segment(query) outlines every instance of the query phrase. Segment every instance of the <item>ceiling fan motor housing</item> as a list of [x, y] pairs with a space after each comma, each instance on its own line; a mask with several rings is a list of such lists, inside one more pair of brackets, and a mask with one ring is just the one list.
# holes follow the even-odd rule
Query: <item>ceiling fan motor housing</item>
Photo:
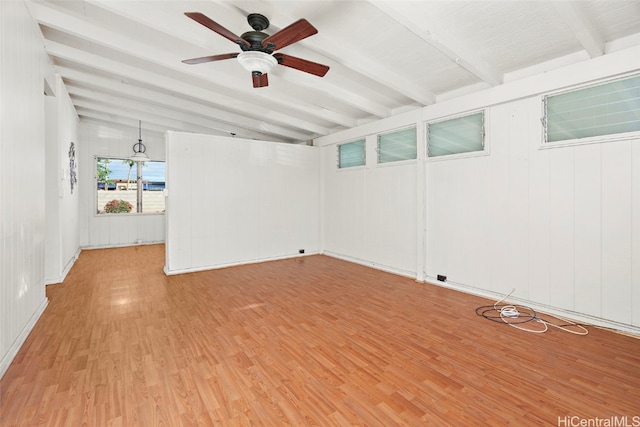
[[247, 16], [247, 20], [249, 24], [254, 30], [259, 32], [269, 27], [269, 21], [263, 14], [252, 13]]
[[262, 31], [269, 27], [270, 24], [268, 18], [261, 14], [255, 13], [247, 15], [247, 21], [254, 31], [245, 32], [240, 37], [251, 44], [251, 46], [247, 47], [241, 44], [240, 46], [243, 51], [259, 51], [271, 54], [274, 46], [263, 46], [262, 41], [270, 36]]
[[241, 38], [245, 40], [251, 44], [251, 46], [247, 47], [244, 45], [239, 45], [243, 51], [261, 51], [267, 53], [272, 53], [272, 51], [262, 46], [262, 41], [270, 35], [259, 31], [250, 31], [242, 34]]

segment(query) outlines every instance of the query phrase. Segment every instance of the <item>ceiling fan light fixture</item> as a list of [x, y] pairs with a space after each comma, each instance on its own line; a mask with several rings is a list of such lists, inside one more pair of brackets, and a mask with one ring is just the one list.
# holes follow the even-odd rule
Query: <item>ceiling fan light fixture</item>
[[272, 55], [259, 51], [244, 51], [238, 55], [237, 58], [241, 65], [248, 71], [252, 73], [257, 72], [264, 74], [269, 73], [274, 66], [279, 62]]

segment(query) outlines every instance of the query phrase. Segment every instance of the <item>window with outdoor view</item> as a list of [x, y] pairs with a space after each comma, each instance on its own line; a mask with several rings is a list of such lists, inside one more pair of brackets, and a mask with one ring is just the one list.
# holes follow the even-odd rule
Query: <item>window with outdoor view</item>
[[163, 191], [165, 187], [165, 161], [150, 161], [138, 162], [127, 159], [118, 158], [96, 157], [96, 214], [163, 213], [165, 210], [165, 201]]

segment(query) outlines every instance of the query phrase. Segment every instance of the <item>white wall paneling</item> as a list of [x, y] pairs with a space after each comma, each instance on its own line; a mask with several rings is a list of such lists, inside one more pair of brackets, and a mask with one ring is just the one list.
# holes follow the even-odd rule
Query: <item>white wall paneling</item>
[[[417, 127], [418, 160], [377, 166], [377, 133], [416, 125], [421, 111], [415, 110], [348, 130], [327, 138], [320, 138], [315, 142], [321, 146], [322, 207], [321, 214], [323, 250], [325, 254], [413, 277], [423, 277], [425, 268], [421, 260], [417, 260], [418, 254], [423, 255], [428, 249], [423, 237], [417, 230], [423, 230], [423, 222], [418, 225], [415, 218], [425, 218], [427, 214], [423, 203], [418, 204], [418, 200], [424, 200], [426, 174], [422, 160], [424, 156], [424, 134], [421, 126]], [[337, 169], [337, 152], [336, 143], [348, 142], [364, 137], [366, 141], [366, 166], [342, 169]]]
[[[603, 145], [601, 154], [601, 184], [602, 192], [601, 215], [595, 218], [601, 220], [602, 234], [601, 254], [602, 272], [601, 282], [602, 316], [623, 323], [630, 323], [632, 319], [631, 311], [632, 293], [632, 264], [633, 260], [632, 235], [632, 217], [640, 215], [640, 212], [632, 212], [633, 198], [640, 198], [640, 188], [632, 188], [632, 152], [631, 145], [640, 143], [640, 140], [635, 140]], [[597, 226], [595, 219], [593, 226]]]
[[[511, 268], [509, 264], [510, 254], [510, 207], [508, 203], [509, 189], [509, 167], [510, 145], [507, 141], [517, 139], [519, 135], [512, 135], [510, 127], [504, 125], [509, 122], [510, 110], [508, 105], [500, 105], [488, 109], [488, 121], [484, 125], [489, 129], [488, 137], [491, 147], [491, 154], [488, 160], [488, 167], [487, 172], [491, 178], [489, 184], [477, 190], [484, 192], [484, 200], [489, 201], [489, 215], [486, 219], [485, 226], [489, 233], [486, 237], [486, 247], [489, 257], [484, 260], [491, 272], [487, 286], [478, 286], [499, 293], [506, 294], [513, 288], [514, 284], [510, 279]], [[480, 201], [473, 210], [485, 210], [485, 202]], [[522, 292], [522, 286], [517, 286], [520, 292]], [[452, 181], [457, 181], [456, 177], [451, 177]], [[499, 262], [492, 262], [492, 260], [499, 260]], [[466, 281], [462, 283], [475, 283]], [[433, 243], [438, 246], [438, 241]], [[479, 251], [483, 249], [478, 247]]]
[[631, 290], [632, 296], [630, 299], [632, 310], [632, 324], [636, 325], [640, 325], [640, 309], [636, 308], [640, 306], [640, 196], [637, 195], [640, 190], [640, 161], [640, 144], [635, 143], [631, 147], [631, 158], [632, 180], [631, 185], [632, 191], [631, 210], [632, 214], [631, 219], [631, 256]]
[[[503, 244], [491, 245], [492, 239], [501, 239], [505, 233], [493, 233], [490, 220], [494, 204], [491, 199], [491, 190], [494, 178], [490, 156], [479, 156], [458, 159], [454, 161], [440, 161], [427, 162], [428, 179], [427, 184], [427, 208], [429, 212], [426, 233], [428, 248], [427, 276], [446, 275], [448, 281], [467, 283], [471, 280], [488, 286], [491, 282], [491, 264], [487, 262], [489, 254], [494, 250], [506, 252]], [[444, 243], [452, 251], [443, 251], [440, 245]], [[500, 205], [495, 211], [500, 214], [502, 210]], [[430, 224], [440, 224], [434, 228]]]
[[[88, 248], [111, 247], [139, 244], [161, 243], [165, 241], [165, 221], [164, 214], [136, 214], [96, 215], [96, 172], [95, 157], [108, 157], [127, 158], [133, 154], [133, 145], [137, 143], [139, 134], [137, 118], [133, 117], [130, 126], [107, 124], [97, 121], [84, 119], [80, 121], [78, 134], [80, 158], [79, 174], [80, 216], [79, 237], [81, 246]], [[145, 129], [145, 123], [142, 121], [142, 139], [147, 149], [147, 153], [152, 160], [165, 161], [165, 140], [164, 135]]]
[[417, 187], [422, 180], [417, 179], [418, 173], [423, 173], [422, 168], [418, 171], [415, 160], [381, 165], [377, 165], [376, 146], [377, 138], [374, 134], [366, 136], [367, 152], [366, 166], [341, 169], [337, 168], [335, 144], [323, 148], [324, 184], [323, 228], [325, 235], [324, 252], [331, 255], [375, 266], [402, 274], [417, 277], [417, 266], [416, 261], [419, 237], [416, 226], [416, 215], [422, 215], [417, 207]]
[[[490, 112], [488, 135], [491, 146], [491, 156], [474, 158], [427, 162], [429, 219], [427, 225], [428, 257], [426, 261], [429, 277], [444, 273], [454, 285], [488, 295], [502, 295], [515, 288], [514, 297], [540, 307], [567, 311], [635, 328], [633, 297], [639, 292], [634, 274], [638, 263], [637, 230], [633, 226], [640, 189], [634, 181], [634, 147], [638, 140], [614, 141], [541, 150], [540, 98], [533, 97], [489, 108]], [[488, 166], [484, 171], [477, 168], [486, 161]], [[484, 173], [491, 177], [490, 182], [483, 180]], [[487, 266], [492, 273], [487, 277]]]
[[416, 280], [420, 281], [424, 281], [426, 277], [426, 268], [425, 261], [427, 257], [426, 225], [427, 221], [427, 179], [425, 163], [426, 151], [426, 138], [424, 126], [416, 126], [417, 150], [415, 195], [416, 221], [415, 240], [416, 238], [416, 262], [415, 271]]
[[[497, 120], [492, 124], [496, 127], [503, 126], [507, 129], [507, 137], [504, 143], [508, 152], [508, 161], [499, 166], [508, 170], [506, 201], [508, 221], [508, 255], [503, 269], [508, 278], [508, 284], [510, 288], [517, 288], [513, 295], [528, 299], [530, 283], [529, 278], [529, 234], [530, 230], [529, 221], [529, 182], [531, 178], [529, 171], [529, 145], [538, 143], [538, 127], [533, 128], [529, 127], [529, 110], [537, 111], [538, 105], [537, 99], [533, 98], [519, 103], [511, 103], [500, 107], [506, 107], [506, 127], [502, 120]], [[497, 273], [496, 268], [493, 273]], [[487, 136], [491, 139], [491, 135]]]
[[58, 98], [53, 94], [45, 97], [45, 197], [47, 214], [45, 218], [45, 283], [58, 283], [60, 276], [61, 253], [59, 200], [62, 190], [61, 182], [62, 176], [60, 169], [60, 148], [58, 138]]
[[2, 1], [0, 5], [0, 201], [0, 298], [0, 377], [4, 374], [15, 355], [47, 305], [44, 281], [45, 211], [45, 193], [44, 82], [51, 69], [43, 47], [42, 38], [24, 3]]
[[[538, 143], [528, 143], [529, 153], [529, 184], [528, 188], [529, 198], [529, 226], [531, 230], [547, 230], [539, 233], [529, 232], [529, 261], [528, 265], [529, 277], [529, 300], [549, 305], [552, 291], [550, 270], [551, 260], [550, 248], [553, 237], [549, 231], [553, 209], [550, 196], [551, 176], [550, 170], [551, 166], [550, 157], [552, 150], [540, 150]], [[539, 115], [531, 114], [529, 118], [530, 123], [529, 129], [539, 129]], [[534, 138], [538, 133], [533, 131]]]
[[167, 219], [166, 274], [208, 269], [243, 263], [297, 256], [300, 249], [304, 249], [306, 254], [319, 252], [319, 169], [318, 148], [308, 146], [173, 132], [167, 132]]
[[550, 211], [548, 212], [550, 219], [548, 230], [533, 230], [533, 232], [548, 232], [550, 236], [549, 241], [550, 264], [549, 268], [551, 289], [549, 303], [553, 306], [570, 310], [574, 310], [574, 275], [575, 271], [574, 256], [575, 243], [574, 238], [574, 222], [575, 212], [574, 208], [575, 156], [575, 149], [558, 149], [550, 153], [550, 168], [549, 187]]
[[575, 173], [574, 190], [575, 213], [574, 217], [575, 239], [574, 264], [582, 267], [575, 269], [575, 287], [581, 291], [575, 293], [575, 311], [588, 312], [598, 316], [602, 315], [599, 298], [593, 297], [600, 294], [600, 284], [602, 280], [602, 169], [601, 161], [602, 157], [602, 144], [583, 146], [574, 152], [574, 168]]
[[[497, 299], [515, 288], [514, 300], [554, 313], [567, 315], [582, 320], [640, 333], [640, 222], [640, 140], [602, 140], [590, 144], [556, 147], [542, 146], [541, 93], [635, 71], [637, 47], [608, 58], [602, 57], [588, 61], [589, 67], [573, 65], [527, 79], [424, 107], [419, 118], [407, 114], [354, 128], [316, 140], [322, 149], [324, 252], [385, 269], [396, 269], [419, 277], [420, 263], [412, 259], [416, 242], [426, 239], [426, 253], [423, 263], [428, 281], [436, 283], [436, 274], [446, 275], [448, 279], [444, 285]], [[426, 122], [475, 110], [485, 108], [488, 155], [474, 157], [425, 160], [426, 224], [417, 208], [414, 218], [404, 217], [411, 225], [390, 222], [387, 229], [403, 231], [409, 229], [424, 236], [393, 243], [393, 249], [385, 253], [389, 231], [380, 231], [379, 226], [392, 210], [401, 211], [408, 207], [409, 196], [401, 194], [407, 165], [385, 169], [368, 160], [366, 167], [338, 171], [335, 162], [335, 144], [365, 135], [369, 144], [377, 133], [412, 124], [421, 127]], [[391, 252], [415, 263], [415, 268], [402, 264]], [[418, 196], [422, 186], [418, 172], [414, 177]], [[382, 196], [391, 188], [397, 189], [393, 198]]]
[[73, 141], [75, 149], [75, 162], [78, 163], [80, 158], [79, 153], [77, 135], [78, 118], [61, 78], [56, 75], [55, 84], [55, 96], [45, 96], [45, 139], [46, 207], [45, 270], [45, 283], [61, 283], [79, 254], [79, 191], [76, 183], [72, 194], [70, 182], [70, 164], [69, 155], [70, 145]]

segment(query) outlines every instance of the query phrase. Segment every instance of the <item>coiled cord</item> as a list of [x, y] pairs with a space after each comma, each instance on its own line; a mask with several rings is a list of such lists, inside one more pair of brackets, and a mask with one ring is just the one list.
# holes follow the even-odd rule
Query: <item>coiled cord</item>
[[[588, 330], [582, 325], [557, 316], [545, 315], [547, 317], [553, 317], [566, 323], [556, 323], [540, 318], [532, 308], [524, 306], [519, 306], [511, 304], [501, 304], [515, 291], [515, 287], [506, 295], [492, 305], [481, 306], [476, 308], [476, 314], [492, 321], [503, 323], [520, 330], [533, 333], [543, 333], [547, 331], [549, 326], [551, 326], [576, 335], [588, 335]], [[531, 327], [523, 327], [522, 325], [531, 322], [536, 322], [531, 324]]]

